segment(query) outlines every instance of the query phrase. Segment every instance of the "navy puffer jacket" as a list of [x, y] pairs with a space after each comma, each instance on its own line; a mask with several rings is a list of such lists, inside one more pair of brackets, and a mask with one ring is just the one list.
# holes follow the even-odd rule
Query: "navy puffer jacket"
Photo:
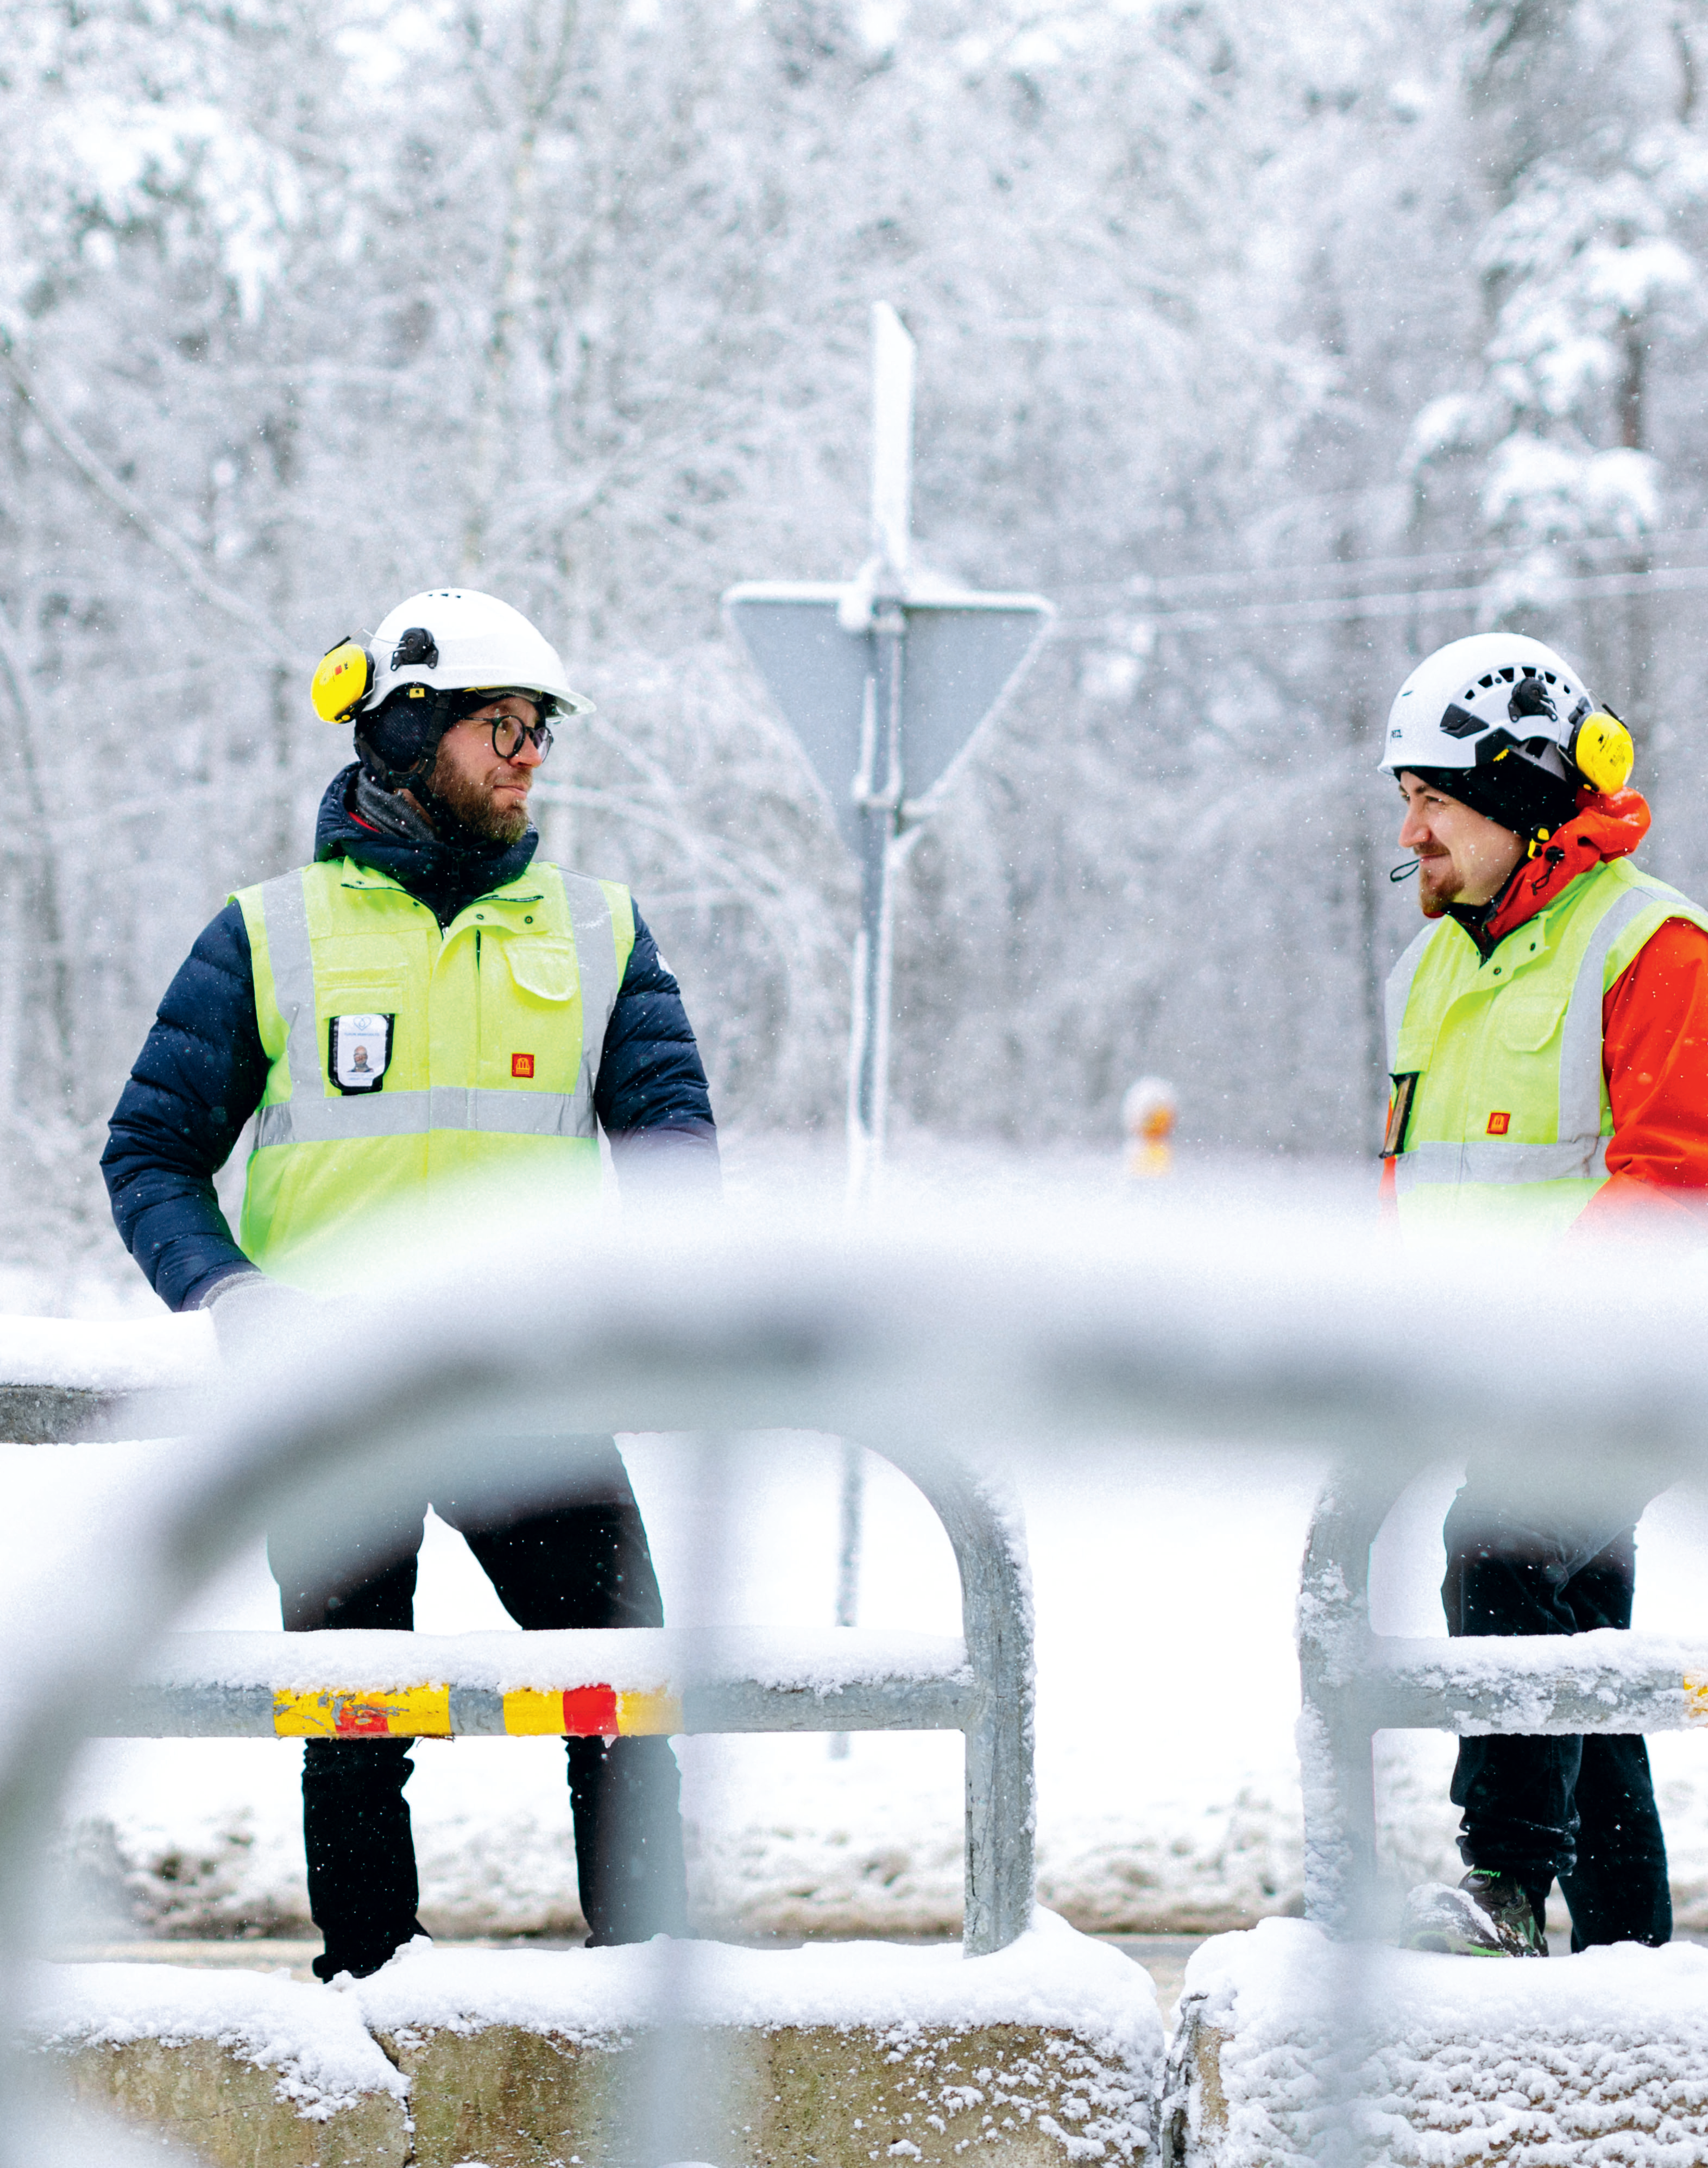
[[[253, 1270], [221, 1213], [212, 1182], [261, 1099], [269, 1067], [257, 1021], [247, 933], [239, 906], [229, 904], [201, 933], [168, 989], [112, 1118], [102, 1166], [119, 1231], [157, 1294], [175, 1310], [195, 1307], [228, 1275]], [[671, 1177], [714, 1189], [718, 1180], [716, 1133], [705, 1072], [678, 988], [637, 911], [635, 944], [604, 1042], [594, 1103], [624, 1186], [668, 1161]], [[317, 832], [317, 860], [349, 857], [399, 881], [447, 924], [468, 902], [522, 874], [539, 844], [532, 829], [514, 846], [447, 846], [378, 796], [354, 767], [337, 776], [323, 799]]]

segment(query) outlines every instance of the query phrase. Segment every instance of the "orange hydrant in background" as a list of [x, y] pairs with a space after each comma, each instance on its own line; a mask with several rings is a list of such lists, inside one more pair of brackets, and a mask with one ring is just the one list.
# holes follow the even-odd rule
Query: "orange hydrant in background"
[[1173, 1168], [1172, 1138], [1179, 1107], [1173, 1087], [1159, 1077], [1146, 1076], [1135, 1082], [1125, 1093], [1122, 1104], [1123, 1120], [1129, 1140], [1125, 1166], [1129, 1177], [1143, 1178], [1168, 1175]]

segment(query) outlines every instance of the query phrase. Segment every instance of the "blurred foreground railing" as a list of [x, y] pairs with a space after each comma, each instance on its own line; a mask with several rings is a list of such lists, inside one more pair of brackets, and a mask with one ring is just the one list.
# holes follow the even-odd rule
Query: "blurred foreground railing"
[[[939, 1454], [911, 1467], [904, 1448], [886, 1455], [915, 1481], [936, 1511], [953, 1549], [961, 1585], [964, 1639], [857, 1630], [695, 1633], [636, 1629], [430, 1637], [407, 1632], [200, 1633], [164, 1636], [146, 1668], [109, 1698], [98, 1735], [133, 1738], [685, 1735], [716, 1733], [955, 1730], [966, 1736], [964, 1949], [970, 1957], [1007, 1947], [1029, 1925], [1034, 1899], [1031, 1621], [1026, 1558], [1019, 1520], [964, 1464]], [[147, 1416], [148, 1398], [114, 1384], [0, 1383], [0, 1436], [35, 1443], [120, 1437]], [[203, 1367], [186, 1346], [184, 1384]]]
[[1317, 1502], [1301, 1571], [1296, 1626], [1303, 1706], [1299, 1731], [1305, 1833], [1306, 1916], [1340, 1933], [1356, 1933], [1370, 1926], [1376, 1875], [1376, 1813], [1373, 1752], [1375, 1733], [1386, 1729], [1434, 1729], [1462, 1735], [1632, 1734], [1708, 1725], [1708, 1628], [1695, 1645], [1657, 1635], [1606, 1629], [1570, 1636], [1397, 1637], [1373, 1632], [1370, 1615], [1370, 1548], [1415, 1469], [1390, 1470], [1344, 1461], [1333, 1469]]
[[[1619, 1273], [1540, 1262], [1509, 1273], [1484, 1248], [1471, 1285], [1461, 1257], [1416, 1266], [1345, 1221], [1223, 1217], [1159, 1202], [1099, 1221], [1083, 1213], [897, 1230], [694, 1230], [671, 1246], [524, 1245], [514, 1230], [487, 1255], [460, 1247], [454, 1273], [329, 1314], [219, 1390], [124, 1416], [138, 1435], [182, 1437], [168, 1479], [129, 1501], [121, 1544], [109, 1525], [89, 1529], [88, 1551], [24, 1592], [0, 1591], [15, 1622], [0, 1685], [0, 1930], [13, 1951], [26, 1946], [41, 1902], [40, 1854], [54, 1831], [78, 1739], [134, 1723], [140, 1695], [173, 1698], [174, 1655], [148, 1656], [189, 1594], [285, 1508], [359, 1539], [399, 1490], [507, 1480], [518, 1435], [801, 1431], [860, 1439], [911, 1475], [938, 1512], [961, 1564], [970, 1680], [927, 1666], [913, 1685], [967, 1731], [969, 1799], [1008, 1800], [970, 1857], [968, 1947], [992, 1947], [1017, 1932], [1011, 1893], [1031, 1884], [1030, 1627], [1023, 1558], [998, 1491], [971, 1473], [1009, 1442], [1069, 1454], [1081, 1440], [1198, 1440], [1328, 1454], [1348, 1470], [1320, 1513], [1301, 1603], [1307, 1677], [1304, 1751], [1313, 1908], [1355, 1926], [1373, 1870], [1369, 1736], [1380, 1722], [1426, 1720], [1452, 1729], [1631, 1729], [1684, 1715], [1690, 1689], [1668, 1654], [1629, 1636], [1612, 1664], [1590, 1645], [1507, 1644], [1514, 1676], [1495, 1683], [1485, 1643], [1381, 1647], [1367, 1630], [1367, 1546], [1391, 1501], [1423, 1466], [1472, 1453], [1521, 1496], [1556, 1496], [1565, 1473], [1589, 1487], [1633, 1452], [1700, 1474], [1708, 1453], [1708, 1360], [1700, 1275], [1689, 1261], [1622, 1251]], [[266, 1661], [238, 1684], [238, 1703], [258, 1719], [281, 1686]], [[689, 1693], [732, 1683], [715, 1668], [679, 1681], [686, 1723]], [[479, 1720], [495, 1721], [510, 1682], [487, 1677]], [[535, 1692], [623, 1684], [553, 1672]], [[28, 2158], [0, 2125], [0, 2163]], [[470, 1289], [506, 1289], [497, 1311]], [[93, 1391], [112, 1381], [67, 1372]]]

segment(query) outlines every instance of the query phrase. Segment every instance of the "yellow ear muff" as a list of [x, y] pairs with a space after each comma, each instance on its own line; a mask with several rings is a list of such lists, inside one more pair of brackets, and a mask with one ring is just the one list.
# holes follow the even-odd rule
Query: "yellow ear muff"
[[316, 712], [324, 720], [336, 725], [346, 720], [372, 686], [375, 675], [373, 658], [366, 649], [347, 638], [329, 650], [316, 668], [311, 684], [311, 699]]
[[1628, 783], [1635, 765], [1635, 749], [1631, 733], [1620, 718], [1610, 710], [1596, 710], [1585, 717], [1574, 731], [1568, 757], [1588, 783], [1599, 794], [1621, 790]]

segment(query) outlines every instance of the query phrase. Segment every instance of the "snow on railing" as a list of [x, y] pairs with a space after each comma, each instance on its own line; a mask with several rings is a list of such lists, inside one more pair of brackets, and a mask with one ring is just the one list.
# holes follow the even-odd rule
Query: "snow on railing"
[[[1421, 1467], [1472, 1451], [1519, 1495], [1556, 1498], [1566, 1475], [1587, 1492], [1636, 1450], [1689, 1474], [1708, 1462], [1708, 1354], [1695, 1258], [1624, 1249], [1616, 1276], [1597, 1257], [1513, 1263], [1481, 1244], [1472, 1274], [1460, 1254], [1411, 1259], [1350, 1220], [1211, 1214], [1189, 1199], [1145, 1198], [1113, 1215], [960, 1213], [953, 1229], [698, 1227], [669, 1245], [507, 1239], [380, 1299], [324, 1312], [245, 1375], [149, 1415], [150, 1434], [184, 1437], [170, 1472], [109, 1505], [84, 1550], [0, 1597], [15, 1622], [0, 1683], [0, 1926], [13, 1953], [27, 1947], [43, 1893], [39, 1867], [81, 1735], [122, 1727], [137, 1694], [172, 1689], [179, 1644], [147, 1658], [186, 1597], [285, 1505], [359, 1541], [380, 1526], [391, 1490], [538, 1475], [529, 1435], [799, 1430], [860, 1439], [909, 1474], [938, 1511], [961, 1568], [969, 1682], [916, 1668], [912, 1687], [964, 1727], [968, 1745], [968, 1950], [1004, 1946], [1024, 1923], [1011, 1910], [1031, 1881], [1030, 1598], [1022, 1545], [1003, 1490], [975, 1473], [1007, 1439], [1069, 1453], [1078, 1440], [1189, 1438], [1335, 1454], [1348, 1471], [1318, 1512], [1300, 1602], [1307, 1701], [1302, 1731], [1313, 1908], [1354, 1924], [1371, 1878], [1370, 1729], [1410, 1718], [1509, 1730], [1535, 1723], [1626, 1729], [1690, 1714], [1694, 1658], [1633, 1636], [1611, 1664], [1604, 1642], [1514, 1646], [1514, 1677], [1494, 1682], [1492, 1655], [1443, 1643], [1380, 1647], [1368, 1629], [1365, 1560], [1387, 1506]], [[608, 1661], [596, 1676], [485, 1679], [483, 1692], [626, 1687]], [[235, 1679], [261, 1722], [282, 1684], [270, 1655]], [[15, 2028], [19, 1974], [6, 1971], [0, 2038]], [[657, 1662], [639, 1691], [699, 1690]], [[28, 2157], [0, 2128], [0, 2164]], [[74, 1390], [112, 1392], [111, 1380], [79, 1374]], [[57, 1384], [40, 1362], [19, 1384]]]
[[[884, 1454], [915, 1480], [941, 1518], [961, 1573], [965, 1634], [960, 1639], [854, 1629], [687, 1634], [659, 1629], [433, 1636], [368, 1631], [180, 1634], [163, 1637], [148, 1665], [106, 1698], [98, 1735], [118, 1737], [630, 1736], [770, 1731], [957, 1729], [967, 1735], [964, 1947], [972, 1956], [1008, 1947], [1030, 1923], [1034, 1897], [1031, 1620], [1023, 1532], [1007, 1499], [950, 1455], [914, 1456], [894, 1444]], [[14, 1317], [0, 1320], [0, 1416], [31, 1442], [123, 1434], [128, 1422], [157, 1425], [173, 1405], [171, 1390], [204, 1396], [218, 1387], [212, 1343], [203, 1319], [100, 1327]]]
[[1316, 1506], [1302, 1568], [1296, 1624], [1303, 1705], [1298, 1735], [1304, 1809], [1306, 1916], [1338, 1933], [1354, 1934], [1374, 1924], [1376, 1878], [1376, 1820], [1373, 1751], [1375, 1733], [1384, 1729], [1434, 1729], [1463, 1735], [1630, 1734], [1708, 1725], [1708, 1637], [1695, 1644], [1640, 1632], [1601, 1629], [1572, 1636], [1401, 1637], [1375, 1634], [1370, 1624], [1370, 1550], [1384, 1521], [1416, 1470], [1416, 1463], [1374, 1469], [1344, 1461], [1330, 1474]]
[[0, 1438], [31, 1443], [121, 1437], [138, 1396], [195, 1387], [214, 1375], [215, 1348], [210, 1318], [203, 1313], [93, 1323], [79, 1320], [0, 1315]]

